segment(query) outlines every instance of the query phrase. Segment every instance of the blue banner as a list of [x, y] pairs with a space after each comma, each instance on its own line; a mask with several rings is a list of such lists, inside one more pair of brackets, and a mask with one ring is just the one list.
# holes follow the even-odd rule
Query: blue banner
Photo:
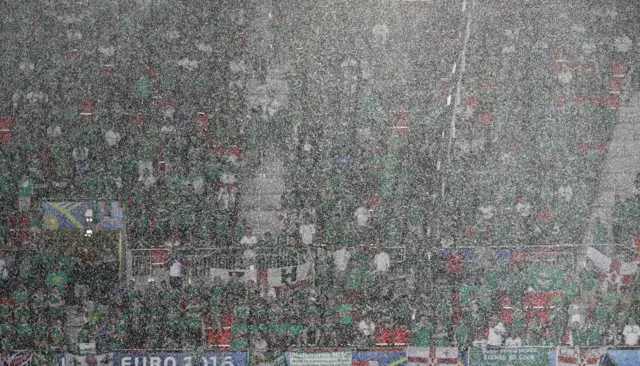
[[199, 356], [186, 353], [162, 353], [132, 354], [120, 353], [114, 354], [113, 361], [113, 366], [207, 366], [243, 366], [247, 365], [247, 354], [244, 352], [233, 352], [219, 353], [208, 352], [199, 354], [200, 360], [193, 360]]
[[407, 362], [406, 352], [361, 352], [355, 351], [352, 355], [352, 362], [353, 366], [368, 366], [372, 365], [383, 366], [405, 366]]
[[[46, 230], [72, 229], [87, 229], [91, 228], [95, 230], [106, 229], [119, 229], [123, 228], [123, 211], [121, 205], [116, 201], [104, 202], [106, 201], [94, 202], [55, 202], [43, 201], [43, 209], [44, 213], [43, 222]], [[93, 222], [90, 224], [86, 222], [85, 215], [88, 210], [93, 210]]]

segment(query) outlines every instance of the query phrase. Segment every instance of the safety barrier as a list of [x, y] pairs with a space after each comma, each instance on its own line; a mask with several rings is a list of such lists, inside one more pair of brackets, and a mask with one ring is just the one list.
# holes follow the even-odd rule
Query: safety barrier
[[[404, 366], [410, 364], [449, 364], [461, 366], [489, 366], [528, 365], [547, 366], [598, 365], [637, 366], [640, 359], [640, 347], [614, 347], [580, 348], [553, 346], [536, 347], [525, 346], [521, 347], [471, 347], [461, 351], [455, 347], [428, 347], [382, 348], [356, 350], [340, 348], [322, 349], [299, 349], [286, 351], [256, 352], [230, 352], [217, 349], [183, 350], [156, 350], [148, 352], [140, 349], [117, 350], [113, 353], [92, 356], [67, 354], [57, 356], [59, 366], [68, 366], [68, 364], [84, 364], [91, 358], [105, 360], [107, 364], [115, 366], [151, 365], [164, 365], [181, 366], [194, 365], [193, 358], [200, 359], [199, 366], [205, 366], [222, 364], [226, 366], [267, 365], [295, 366], [299, 365], [366, 366], [374, 364], [378, 366]], [[9, 353], [30, 358], [33, 352], [22, 351]]]

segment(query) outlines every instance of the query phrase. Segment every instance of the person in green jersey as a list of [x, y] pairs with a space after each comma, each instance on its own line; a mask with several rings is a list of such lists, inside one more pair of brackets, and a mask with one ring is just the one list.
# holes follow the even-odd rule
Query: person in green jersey
[[60, 320], [64, 318], [65, 314], [65, 310], [64, 308], [65, 302], [62, 295], [59, 290], [58, 286], [54, 285], [48, 297], [48, 306], [49, 316], [52, 321]]
[[432, 337], [435, 332], [435, 327], [427, 316], [423, 315], [419, 322], [416, 326], [412, 336], [411, 344], [418, 347], [428, 347], [432, 346]]
[[433, 344], [437, 347], [447, 347], [451, 345], [449, 337], [449, 333], [447, 328], [442, 320], [439, 317], [436, 321], [436, 328], [434, 333], [432, 336]]
[[69, 281], [69, 278], [66, 272], [63, 272], [58, 264], [54, 264], [54, 268], [53, 272], [49, 273], [47, 277], [47, 283], [50, 288], [57, 287], [62, 291]]
[[25, 283], [20, 283], [17, 289], [12, 292], [11, 296], [15, 304], [26, 304], [28, 303], [30, 298], [30, 294], [26, 287]]

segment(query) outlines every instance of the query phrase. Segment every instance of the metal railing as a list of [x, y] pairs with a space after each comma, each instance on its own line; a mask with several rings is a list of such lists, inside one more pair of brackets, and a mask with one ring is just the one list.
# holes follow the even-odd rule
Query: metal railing
[[[304, 257], [297, 250], [288, 250], [267, 248], [254, 250], [255, 256], [250, 264], [244, 254], [244, 248], [231, 248], [227, 249], [215, 248], [180, 249], [157, 248], [153, 249], [130, 249], [131, 265], [131, 273], [133, 277], [145, 277], [153, 275], [154, 266], [158, 267], [168, 263], [172, 259], [178, 257], [184, 261], [186, 275], [190, 278], [205, 278], [209, 276], [210, 269], [214, 268], [231, 270], [248, 268], [251, 264], [258, 268], [278, 268], [295, 266], [305, 263]], [[162, 253], [156, 259], [152, 258], [157, 254]]]

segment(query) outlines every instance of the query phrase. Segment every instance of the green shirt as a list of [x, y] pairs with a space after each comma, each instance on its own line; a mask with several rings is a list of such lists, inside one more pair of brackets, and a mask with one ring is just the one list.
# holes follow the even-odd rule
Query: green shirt
[[587, 342], [587, 333], [583, 331], [574, 329], [571, 332], [574, 346], [586, 346]]
[[[434, 341], [436, 347], [446, 347], [451, 345], [451, 343], [448, 337], [449, 336], [447, 336], [440, 338], [436, 338]], [[437, 328], [435, 333], [438, 334], [442, 333], [447, 334], [447, 332], [446, 328], [442, 327], [443, 328]]]
[[590, 346], [599, 346], [603, 345], [603, 335], [604, 331], [603, 327], [596, 323], [591, 323], [586, 333], [587, 335], [587, 341]]
[[238, 333], [247, 333], [248, 331], [248, 327], [246, 322], [240, 322], [242, 323], [237, 323], [233, 324], [231, 329], [233, 334]]
[[61, 272], [53, 272], [48, 275], [47, 279], [47, 283], [48, 283], [50, 287], [56, 286], [61, 287], [69, 282], [69, 278], [65, 272], [59, 271]]
[[25, 323], [19, 323], [21, 324], [16, 324], [15, 328], [18, 334], [18, 336], [22, 338], [27, 337], [33, 335], [33, 327], [31, 324]]
[[424, 347], [431, 346], [432, 338], [431, 338], [435, 331], [435, 328], [430, 323], [426, 323], [423, 327], [420, 328], [415, 332], [414, 337], [415, 346]]
[[362, 290], [363, 281], [365, 273], [365, 269], [363, 268], [357, 267], [359, 268], [351, 268], [347, 270], [347, 272], [349, 288], [355, 290]]
[[467, 342], [468, 334], [469, 331], [467, 327], [463, 325], [454, 325], [453, 330], [456, 338], [457, 344], [459, 348], [463, 347], [466, 343]]
[[352, 324], [353, 321], [352, 316], [352, 311], [353, 309], [351, 305], [347, 304], [342, 304], [335, 308], [336, 311], [339, 315], [339, 324], [344, 325], [348, 325]]
[[581, 282], [584, 289], [588, 291], [593, 290], [595, 287], [597, 282], [598, 274], [593, 270], [586, 269], [581, 272], [580, 277]]
[[138, 99], [146, 99], [149, 97], [150, 93], [150, 80], [149, 76], [144, 76], [139, 78], [134, 82], [134, 86], [135, 96]]
[[12, 294], [12, 299], [17, 303], [21, 303], [26, 302], [29, 300], [30, 296], [29, 292], [26, 290], [23, 291], [19, 290], [15, 290]]

